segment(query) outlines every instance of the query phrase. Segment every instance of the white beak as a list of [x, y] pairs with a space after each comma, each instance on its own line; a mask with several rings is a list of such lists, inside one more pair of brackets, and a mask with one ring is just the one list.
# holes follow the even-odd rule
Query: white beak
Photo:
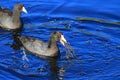
[[27, 11], [24, 6], [22, 9], [23, 12], [27, 13]]
[[63, 46], [65, 46], [65, 42], [66, 44], [67, 42], [63, 35], [61, 35], [61, 37], [60, 41]]

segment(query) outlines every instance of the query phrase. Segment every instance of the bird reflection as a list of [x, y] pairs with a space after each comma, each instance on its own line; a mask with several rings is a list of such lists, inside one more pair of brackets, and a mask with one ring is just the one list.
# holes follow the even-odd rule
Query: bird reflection
[[15, 50], [21, 50], [19, 49], [23, 46], [22, 45], [19, 39], [18, 40], [18, 36], [22, 35], [21, 34], [21, 29], [19, 30], [14, 31], [12, 35], [13, 37], [13, 41], [14, 41], [12, 45], [11, 44], [11, 48], [13, 48]]
[[58, 74], [59, 76], [59, 70], [57, 61], [58, 57], [53, 57], [55, 58], [49, 58], [48, 61], [50, 68], [50, 76], [49, 80], [59, 80]]

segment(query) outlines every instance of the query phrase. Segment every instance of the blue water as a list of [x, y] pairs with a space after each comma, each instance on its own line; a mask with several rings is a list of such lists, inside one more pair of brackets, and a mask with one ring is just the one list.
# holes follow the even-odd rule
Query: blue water
[[58, 80], [56, 79], [65, 80], [120, 80], [120, 21], [120, 1], [118, 0], [92, 0], [94, 1], [88, 0], [25, 0], [0, 0], [0, 6], [6, 7], [12, 10], [14, 5], [17, 3], [23, 3], [28, 12], [28, 14], [26, 14], [22, 13], [21, 17], [22, 17], [24, 24], [23, 30], [21, 31], [22, 35], [38, 37], [39, 38], [46, 41], [49, 39], [50, 33], [57, 30], [63, 32], [64, 35], [68, 42], [70, 42], [70, 45], [74, 48], [77, 59], [72, 59], [68, 61], [65, 58], [65, 51], [64, 47], [59, 44], [61, 57], [57, 60], [47, 60], [31, 54], [27, 52], [27, 56], [29, 60], [29, 62], [22, 59], [23, 54], [21, 54], [23, 50], [22, 49], [17, 47], [18, 46], [14, 47], [12, 46], [16, 43], [15, 42], [13, 38], [12, 32], [11, 32], [0, 30], [0, 80], [54, 80]]

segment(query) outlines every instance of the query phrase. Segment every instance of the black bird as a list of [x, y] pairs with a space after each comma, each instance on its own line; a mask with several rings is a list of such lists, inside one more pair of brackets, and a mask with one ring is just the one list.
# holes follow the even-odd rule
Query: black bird
[[61, 32], [57, 31], [52, 33], [48, 42], [45, 42], [37, 38], [30, 37], [24, 36], [18, 36], [18, 37], [20, 40], [24, 48], [28, 51], [36, 55], [46, 57], [55, 57], [59, 55], [59, 49], [57, 43], [59, 40], [61, 42], [64, 47], [67, 42], [66, 39], [65, 39], [63, 34]]
[[21, 28], [22, 24], [20, 17], [22, 11], [26, 13], [27, 13], [26, 9], [25, 9], [23, 4], [16, 4], [14, 7], [14, 8], [13, 12], [6, 8], [0, 7], [0, 27], [4, 29], [11, 30], [13, 30]]

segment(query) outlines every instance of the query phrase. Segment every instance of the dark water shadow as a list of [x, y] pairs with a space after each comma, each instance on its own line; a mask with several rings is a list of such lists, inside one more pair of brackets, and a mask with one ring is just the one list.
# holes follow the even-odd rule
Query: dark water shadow
[[21, 30], [16, 30], [18, 31], [14, 31], [12, 35], [13, 39], [13, 45], [12, 43], [11, 48], [13, 48], [15, 50], [21, 50], [19, 49], [23, 46], [22, 45], [19, 39], [18, 40], [18, 36], [21, 36]]
[[59, 74], [58, 61], [57, 63], [58, 57], [53, 57], [55, 58], [50, 58], [48, 59], [48, 63], [50, 67], [50, 75], [49, 80], [59, 80]]

